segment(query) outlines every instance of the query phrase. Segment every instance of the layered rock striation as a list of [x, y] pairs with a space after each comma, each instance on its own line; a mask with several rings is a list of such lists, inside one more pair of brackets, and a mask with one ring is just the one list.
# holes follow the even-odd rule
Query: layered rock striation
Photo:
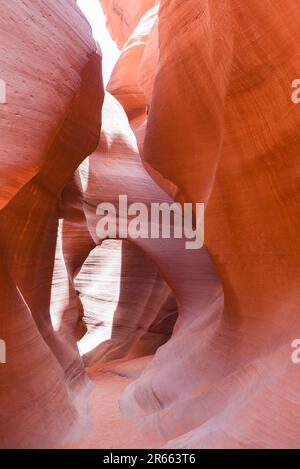
[[[139, 438], [127, 440], [127, 434], [142, 425], [156, 437], [146, 442], [172, 448], [293, 448], [299, 446], [299, 371], [291, 359], [291, 343], [300, 333], [298, 281], [300, 274], [300, 252], [298, 238], [299, 185], [298, 138], [300, 108], [291, 101], [292, 82], [297, 78], [300, 60], [297, 44], [299, 33], [298, 7], [294, 1], [184, 0], [100, 1], [112, 36], [122, 50], [106, 90], [102, 87], [101, 60], [88, 24], [73, 0], [3, 1], [0, 23], [1, 92], [6, 98], [0, 100], [0, 160], [1, 166], [0, 223], [1, 275], [0, 290], [0, 337], [7, 346], [7, 362], [0, 365], [0, 446], [4, 448], [61, 447], [68, 437], [69, 447], [96, 446], [104, 431], [99, 421], [118, 427], [119, 445], [143, 444]], [[99, 232], [97, 207], [101, 202], [118, 205], [119, 195], [127, 195], [128, 203], [143, 202], [147, 208], [153, 203], [205, 203], [205, 240], [202, 249], [186, 250], [185, 239], [109, 238]], [[108, 404], [111, 390], [111, 399], [119, 398], [122, 412], [138, 424], [129, 424]], [[103, 441], [112, 447], [113, 429], [109, 428]], [[112, 408], [112, 418], [104, 419], [101, 402], [107, 403], [107, 414]], [[88, 437], [93, 421], [94, 437]], [[96, 385], [91, 397], [91, 380]], [[94, 409], [89, 415], [87, 403]]]

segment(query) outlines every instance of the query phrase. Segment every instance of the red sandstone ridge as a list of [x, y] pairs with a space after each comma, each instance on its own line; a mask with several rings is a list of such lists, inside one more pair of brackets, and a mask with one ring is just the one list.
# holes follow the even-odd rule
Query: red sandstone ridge
[[[291, 359], [291, 342], [300, 335], [298, 280], [300, 276], [298, 135], [300, 108], [291, 101], [291, 84], [299, 74], [300, 7], [292, 0], [208, 0], [109, 0], [101, 0], [108, 27], [121, 51], [105, 93], [101, 84], [101, 62], [88, 24], [73, 0], [2, 1], [0, 36], [1, 79], [6, 82], [6, 103], [0, 105], [0, 176], [1, 180], [0, 211], [0, 338], [7, 343], [7, 363], [0, 363], [0, 448], [162, 447], [171, 448], [295, 448], [299, 446], [300, 372]], [[99, 202], [118, 204], [119, 194], [127, 195], [129, 203], [143, 202], [147, 208], [154, 202], [205, 202], [205, 244], [200, 250], [186, 250], [184, 239], [108, 238], [97, 231]]]

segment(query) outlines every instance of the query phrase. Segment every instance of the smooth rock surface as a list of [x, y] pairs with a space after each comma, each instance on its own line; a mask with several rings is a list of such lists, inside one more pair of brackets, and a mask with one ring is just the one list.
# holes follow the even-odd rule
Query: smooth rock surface
[[[293, 0], [160, 0], [100, 0], [112, 35], [122, 50], [105, 94], [100, 135], [103, 94], [100, 61], [90, 29], [73, 0], [3, 1], [0, 23], [0, 56], [3, 64], [0, 79], [5, 81], [7, 95], [0, 106], [0, 162], [1, 166], [0, 225], [0, 338], [7, 342], [7, 364], [0, 364], [0, 447], [80, 447], [255, 448], [299, 448], [300, 373], [291, 359], [291, 341], [300, 336], [299, 301], [300, 254], [299, 237], [299, 133], [300, 107], [291, 102], [292, 84], [299, 74], [299, 5]], [[99, 235], [97, 207], [102, 201], [117, 204], [119, 195], [127, 195], [129, 202], [184, 202], [205, 203], [205, 244], [199, 251], [186, 250], [184, 239], [110, 239]], [[120, 398], [122, 416], [115, 401]]]
[[[79, 405], [79, 390], [87, 390], [83, 364], [78, 352], [72, 327], [69, 328], [67, 336], [54, 329], [50, 318], [52, 284], [59, 219], [59, 200], [62, 190], [82, 160], [97, 146], [101, 125], [100, 113], [103, 97], [101, 77], [101, 57], [97, 54], [90, 27], [73, 1], [21, 1], [13, 3], [5, 0], [1, 6], [0, 55], [3, 60], [2, 77], [7, 82], [7, 104], [0, 106], [1, 141], [0, 146], [2, 196], [0, 218], [1, 278], [1, 312], [0, 335], [7, 345], [7, 362], [0, 367], [1, 447], [10, 448], [50, 447], [62, 440], [77, 422], [82, 409]], [[61, 302], [57, 297], [54, 307], [65, 308], [64, 295]]]
[[[297, 182], [299, 178], [298, 137], [300, 109], [291, 102], [291, 83], [298, 74], [300, 57], [296, 39], [299, 35], [298, 6], [292, 1], [283, 2], [203, 1], [188, 0], [184, 2], [161, 0], [159, 14], [159, 37], [160, 57], [154, 84], [143, 150], [146, 161], [178, 187], [178, 201], [206, 202], [205, 242], [224, 290], [224, 310], [214, 316], [211, 308], [204, 310], [195, 305], [196, 320], [183, 313], [187, 326], [175, 328], [176, 332], [169, 342], [161, 348], [147, 370], [122, 399], [122, 406], [131, 414], [140, 414], [171, 441], [168, 447], [249, 447], [297, 447], [300, 437], [297, 422], [299, 414], [299, 371], [291, 359], [291, 343], [300, 331], [297, 280], [300, 274], [299, 225], [299, 192]], [[190, 270], [187, 276], [191, 284], [198, 288], [194, 273]], [[170, 389], [165, 383], [178, 383]]]

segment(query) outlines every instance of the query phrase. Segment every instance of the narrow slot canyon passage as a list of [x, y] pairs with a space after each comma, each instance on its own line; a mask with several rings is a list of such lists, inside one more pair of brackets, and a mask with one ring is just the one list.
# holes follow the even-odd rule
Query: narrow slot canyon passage
[[300, 52], [297, 47], [300, 30], [300, 3], [291, 0], [0, 0], [0, 449], [156, 449], [167, 450], [299, 448], [300, 440], [300, 349], [299, 280], [300, 276], [299, 197]]

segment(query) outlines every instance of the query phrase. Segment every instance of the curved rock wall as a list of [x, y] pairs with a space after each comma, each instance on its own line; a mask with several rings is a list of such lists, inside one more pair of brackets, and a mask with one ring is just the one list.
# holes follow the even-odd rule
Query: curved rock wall
[[[203, 309], [194, 309], [199, 318], [193, 322], [184, 312], [188, 329], [178, 327], [174, 336], [156, 355], [152, 363], [122, 399], [122, 406], [129, 414], [141, 415], [168, 439], [171, 447], [297, 447], [300, 431], [295, 423], [299, 410], [297, 391], [300, 374], [291, 360], [291, 343], [299, 327], [297, 281], [299, 274], [298, 212], [299, 208], [298, 188], [299, 168], [297, 155], [300, 108], [291, 103], [291, 84], [297, 75], [299, 67], [299, 53], [296, 39], [299, 35], [299, 23], [294, 2], [193, 1], [186, 2], [161, 0], [159, 12], [159, 61], [155, 77], [143, 149], [144, 159], [178, 187], [177, 200], [206, 203], [206, 245], [223, 286], [224, 294], [224, 309], [219, 316], [205, 310], [207, 323], [202, 324]], [[187, 276], [192, 284], [196, 278], [191, 270]], [[178, 356], [175, 366], [170, 369], [171, 357]], [[178, 384], [170, 389], [165, 384], [169, 381]]]
[[[74, 178], [64, 191], [63, 200], [65, 220], [70, 229], [64, 233], [62, 240], [68, 266], [72, 261], [74, 250], [74, 234], [68, 217], [82, 200], [82, 226], [86, 226], [92, 238], [87, 238], [85, 260], [79, 269], [72, 269], [72, 277], [84, 312], [81, 319], [87, 332], [78, 344], [87, 365], [100, 361], [105, 362], [111, 360], [154, 353], [159, 346], [169, 338], [177, 315], [177, 308], [175, 299], [166, 283], [161, 277], [155, 265], [143, 254], [142, 250], [127, 241], [103, 241], [97, 236], [96, 225], [100, 218], [96, 213], [99, 202], [110, 202], [117, 206], [119, 194], [128, 196], [128, 204], [137, 201], [150, 202], [157, 200], [169, 200], [166, 196], [148, 175], [141, 162], [135, 137], [130, 127], [125, 113], [120, 104], [106, 92], [102, 115], [103, 121], [100, 143], [96, 151], [81, 164]], [[80, 219], [73, 219], [73, 226], [79, 226]], [[90, 239], [95, 243], [91, 250]]]
[[70, 328], [67, 343], [53, 328], [50, 317], [51, 288], [54, 266], [59, 214], [58, 201], [62, 190], [81, 161], [97, 146], [100, 129], [100, 113], [103, 97], [101, 78], [101, 59], [98, 55], [88, 24], [73, 1], [12, 2], [3, 0], [1, 13], [0, 54], [5, 59], [1, 77], [7, 84], [7, 103], [1, 106], [1, 163], [2, 210], [0, 214], [1, 282], [1, 320], [0, 335], [7, 345], [7, 363], [0, 367], [1, 439], [2, 447], [44, 447], [59, 442], [77, 420], [78, 411], [72, 394], [84, 369]]
[[[0, 338], [7, 342], [7, 363], [0, 366], [1, 447], [57, 447], [73, 429], [83, 438], [88, 431], [80, 417], [87, 414], [85, 407], [89, 388], [84, 367], [97, 386], [101, 381], [101, 369], [135, 379], [120, 397], [122, 412], [154, 431], [168, 448], [256, 448], [297, 447], [299, 443], [299, 371], [291, 359], [291, 343], [300, 330], [298, 285], [300, 258], [298, 235], [299, 190], [298, 135], [300, 109], [291, 102], [291, 83], [298, 75], [299, 6], [292, 0], [220, 0], [101, 1], [112, 36], [123, 49], [105, 94], [100, 135], [103, 94], [100, 62], [90, 29], [73, 0], [63, 0], [2, 2], [0, 51], [4, 64], [1, 78], [7, 85], [7, 104], [0, 104], [1, 210], [0, 214], [1, 282]], [[205, 245], [201, 250], [187, 251], [183, 239], [148, 239], [108, 240], [97, 231], [99, 202], [118, 203], [118, 195], [127, 195], [129, 202], [143, 202], [148, 206], [153, 202], [205, 202]], [[19, 34], [11, 35], [17, 23]]]
[[157, 3], [156, 0], [99, 0], [100, 2], [107, 20], [107, 25], [114, 41], [122, 48], [137, 25], [141, 17], [152, 7]]

